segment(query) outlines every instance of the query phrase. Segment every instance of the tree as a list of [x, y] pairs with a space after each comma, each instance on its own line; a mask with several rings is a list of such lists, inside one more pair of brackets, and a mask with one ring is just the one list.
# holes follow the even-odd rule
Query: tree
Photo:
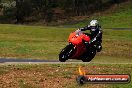
[[31, 5], [30, 0], [16, 0], [16, 17], [17, 23], [23, 23], [24, 22], [24, 18], [30, 15], [32, 11], [32, 9]]

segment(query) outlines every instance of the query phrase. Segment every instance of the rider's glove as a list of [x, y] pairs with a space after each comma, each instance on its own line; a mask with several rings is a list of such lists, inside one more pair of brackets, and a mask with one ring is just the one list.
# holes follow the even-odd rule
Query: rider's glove
[[77, 32], [76, 33], [80, 32], [82, 30], [79, 29], [75, 31]]
[[82, 31], [79, 29], [75, 31], [76, 33], [76, 35], [78, 35], [82, 34]]

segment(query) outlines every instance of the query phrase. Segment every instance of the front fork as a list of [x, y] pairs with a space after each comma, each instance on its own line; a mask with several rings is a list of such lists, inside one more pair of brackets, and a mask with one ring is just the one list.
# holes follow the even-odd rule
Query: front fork
[[[69, 52], [67, 53], [68, 55], [69, 58], [74, 48], [74, 45], [71, 43], [69, 43], [69, 47], [71, 48]], [[72, 48], [73, 48], [73, 49], [72, 50]]]

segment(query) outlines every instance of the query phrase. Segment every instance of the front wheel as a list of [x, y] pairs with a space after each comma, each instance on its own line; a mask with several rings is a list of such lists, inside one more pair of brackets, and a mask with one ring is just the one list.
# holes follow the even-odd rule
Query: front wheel
[[70, 58], [71, 52], [72, 52], [74, 48], [72, 44], [67, 45], [64, 49], [63, 48], [59, 55], [59, 61], [62, 62], [66, 62], [64, 61], [68, 60], [69, 56]]

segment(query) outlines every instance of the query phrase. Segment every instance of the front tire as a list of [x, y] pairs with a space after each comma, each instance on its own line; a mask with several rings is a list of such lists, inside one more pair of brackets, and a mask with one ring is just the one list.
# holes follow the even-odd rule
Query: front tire
[[74, 48], [72, 44], [67, 45], [64, 49], [63, 48], [59, 55], [59, 61], [61, 62], [65, 62], [67, 60], [69, 60], [67, 59], [71, 56], [70, 55]]

